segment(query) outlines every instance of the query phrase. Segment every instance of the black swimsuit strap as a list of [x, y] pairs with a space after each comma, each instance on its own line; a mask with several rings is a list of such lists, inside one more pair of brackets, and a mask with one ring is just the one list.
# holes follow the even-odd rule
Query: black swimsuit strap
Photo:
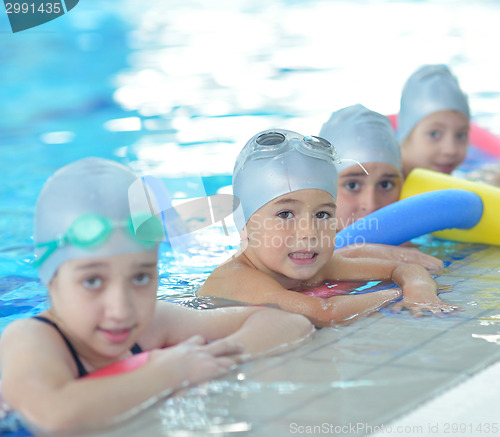
[[132, 354], [137, 354], [142, 353], [142, 348], [136, 343], [135, 343], [130, 350], [131, 350]]
[[78, 376], [81, 377], [86, 376], [88, 373], [81, 362], [74, 348], [65, 335], [55, 323], [48, 319], [42, 316], [34, 316], [33, 318], [48, 324], [54, 327], [59, 333], [65, 342], [77, 366], [78, 372]]
[[[33, 318], [48, 324], [54, 327], [59, 333], [65, 342], [77, 366], [78, 372], [78, 376], [81, 377], [86, 376], [88, 373], [78, 357], [78, 356], [73, 346], [58, 326], [53, 322], [47, 318], [42, 316], [34, 316]], [[132, 346], [131, 351], [132, 354], [138, 354], [142, 352], [141, 348], [137, 343]]]

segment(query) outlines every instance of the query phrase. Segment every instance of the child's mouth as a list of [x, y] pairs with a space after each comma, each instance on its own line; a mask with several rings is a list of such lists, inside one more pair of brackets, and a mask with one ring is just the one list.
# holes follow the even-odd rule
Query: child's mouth
[[449, 174], [455, 169], [456, 165], [452, 163], [448, 164], [435, 164], [435, 166], [436, 170], [441, 172]]
[[296, 264], [309, 264], [314, 263], [316, 259], [318, 254], [316, 252], [296, 251], [298, 252], [293, 252], [288, 255], [289, 259]]
[[132, 330], [132, 328], [113, 329], [105, 329], [101, 328], [100, 330], [101, 332], [109, 342], [114, 343], [122, 343], [127, 340]]

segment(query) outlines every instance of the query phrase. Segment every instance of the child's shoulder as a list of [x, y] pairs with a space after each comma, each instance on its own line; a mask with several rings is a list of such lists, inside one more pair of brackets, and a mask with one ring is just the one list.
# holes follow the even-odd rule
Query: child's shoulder
[[208, 278], [220, 278], [222, 277], [236, 275], [255, 272], [259, 272], [259, 270], [249, 262], [248, 258], [243, 254], [245, 253], [241, 253], [233, 256], [214, 269]]
[[44, 343], [45, 332], [44, 329], [40, 329], [40, 322], [32, 318], [26, 318], [13, 321], [4, 330], [0, 338], [0, 357], [3, 358], [4, 354], [8, 354], [10, 350], [23, 349], [31, 349], [36, 348]]
[[219, 266], [211, 273], [203, 285], [198, 291], [198, 296], [213, 296], [230, 298], [234, 298], [234, 294], [235, 290], [243, 291], [247, 286], [252, 287], [258, 284], [273, 282], [273, 285], [276, 281], [264, 272], [261, 271], [253, 265], [250, 262], [243, 254], [232, 258]]
[[34, 334], [38, 331], [39, 322], [33, 318], [22, 318], [14, 321], [7, 325], [0, 338], [3, 341], [8, 338], [12, 336], [18, 337], [30, 336]]
[[56, 324], [42, 314], [38, 315], [40, 316], [19, 319], [12, 322], [6, 327], [1, 336], [0, 339], [3, 342], [7, 340], [11, 337], [13, 337], [20, 340], [26, 338], [35, 341], [39, 341], [40, 338], [50, 337], [59, 338], [60, 335], [55, 328]]

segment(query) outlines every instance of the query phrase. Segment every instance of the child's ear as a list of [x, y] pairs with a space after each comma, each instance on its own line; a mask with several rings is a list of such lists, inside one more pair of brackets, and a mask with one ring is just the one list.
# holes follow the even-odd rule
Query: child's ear
[[246, 225], [240, 232], [240, 251], [243, 252], [246, 250], [249, 244], [249, 238], [248, 233]]
[[47, 298], [49, 302], [50, 302], [52, 295], [54, 291], [58, 286], [59, 278], [58, 280], [59, 274], [58, 276], [59, 269], [60, 268], [58, 268], [55, 273], [46, 286], [47, 292]]
[[240, 237], [241, 241], [247, 241], [248, 239], [248, 235], [247, 228], [245, 225], [242, 230], [240, 232]]

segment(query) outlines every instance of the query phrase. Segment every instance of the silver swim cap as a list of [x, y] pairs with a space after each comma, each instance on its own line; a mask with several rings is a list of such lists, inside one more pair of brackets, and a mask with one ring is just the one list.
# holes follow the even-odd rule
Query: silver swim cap
[[[38, 198], [36, 206], [34, 240], [39, 275], [44, 285], [48, 284], [61, 264], [68, 260], [81, 258], [102, 257], [148, 251], [157, 251], [159, 237], [154, 241], [144, 241], [134, 234], [135, 224], [130, 212], [130, 203], [136, 199], [129, 199], [129, 187], [138, 179], [136, 175], [125, 167], [115, 162], [99, 158], [86, 158], [67, 165], [56, 172], [46, 182]], [[146, 218], [149, 211], [144, 211]]]
[[470, 118], [470, 112], [467, 97], [460, 89], [457, 79], [452, 74], [446, 65], [425, 65], [412, 74], [404, 86], [401, 98], [400, 112], [398, 118], [398, 131], [397, 135], [400, 142], [404, 140], [411, 132], [418, 122], [427, 116], [436, 112], [446, 110], [456, 111], [462, 113], [468, 118]]
[[319, 189], [328, 192], [335, 200], [337, 193], [338, 175], [336, 167], [336, 153], [334, 147], [327, 141], [321, 138], [301, 135], [291, 131], [280, 129], [273, 129], [259, 133], [250, 139], [237, 157], [233, 173], [233, 194], [241, 201], [241, 208], [235, 211], [234, 218], [238, 231], [241, 231], [252, 214], [269, 202], [282, 195], [304, 189]]
[[357, 104], [334, 112], [330, 118], [322, 127], [319, 135], [332, 143], [335, 147], [341, 159], [339, 167], [339, 172], [355, 164], [349, 160], [357, 161], [362, 164], [372, 162], [382, 162], [392, 165], [402, 172], [401, 152], [400, 147], [388, 118], [376, 112], [369, 110], [362, 105]]

